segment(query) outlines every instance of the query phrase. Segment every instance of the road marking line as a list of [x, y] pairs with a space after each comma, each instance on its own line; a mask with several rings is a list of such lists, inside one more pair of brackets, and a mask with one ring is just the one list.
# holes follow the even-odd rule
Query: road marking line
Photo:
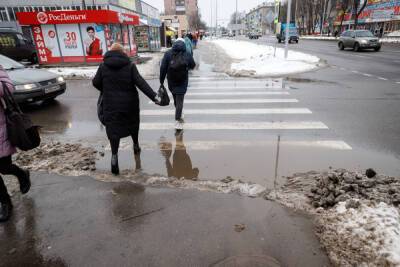
[[347, 69], [340, 67], [340, 70], [345, 71], [347, 71]]
[[[276, 145], [276, 141], [269, 141], [196, 141], [174, 142], [175, 144], [174, 150], [182, 150], [186, 149], [193, 150], [213, 150], [220, 149], [224, 147], [249, 147], [253, 146], [258, 147]], [[327, 140], [305, 141], [298, 141], [282, 140], [280, 145], [291, 146], [303, 146], [308, 148], [310, 147], [327, 149], [340, 150], [352, 150], [352, 147], [345, 142], [340, 140]], [[160, 148], [159, 144], [155, 144], [154, 142], [141, 142], [141, 148], [145, 150], [163, 150], [170, 149], [170, 147], [164, 149]], [[120, 146], [120, 151], [132, 151], [132, 141], [128, 139], [122, 139]], [[109, 144], [105, 147], [105, 151], [112, 151]]]
[[332, 65], [332, 68], [339, 68], [335, 65]]
[[244, 104], [249, 103], [296, 103], [300, 102], [296, 99], [272, 99], [274, 98], [268, 99], [262, 99], [253, 98], [249, 99], [191, 99], [185, 100], [185, 103], [190, 104], [231, 104], [240, 103]]
[[[232, 122], [228, 123], [218, 122], [196, 123], [185, 123], [183, 128], [189, 130], [321, 130], [325, 130], [330, 129], [324, 123], [317, 121], [300, 121], [298, 122]], [[143, 130], [163, 130], [174, 129], [174, 123], [141, 123], [139, 127]]]
[[399, 82], [395, 82], [398, 84], [400, 84], [400, 80]]
[[248, 86], [246, 87], [241, 86], [239, 87], [219, 87], [215, 86], [213, 87], [188, 87], [188, 90], [229, 90], [233, 91], [242, 90], [284, 90], [284, 88], [280, 87], [259, 87], [261, 86], [255, 87]]
[[350, 72], [353, 72], [351, 73], [359, 74], [360, 72], [354, 70]]
[[[189, 104], [247, 104], [268, 103], [297, 103], [300, 102], [296, 99], [282, 99], [278, 98], [274, 99], [275, 98], [261, 99], [254, 98], [248, 99], [243, 99], [240, 98], [236, 99], [188, 99], [184, 101], [184, 103]], [[153, 101], [149, 101], [148, 104], [153, 104]]]
[[[271, 92], [267, 92], [264, 91], [260, 92], [211, 92], [191, 93], [187, 93], [186, 96], [237, 96], [256, 95], [290, 95], [290, 93], [288, 92], [277, 92], [279, 91]], [[168, 94], [171, 96], [172, 96], [172, 94]]]
[[373, 75], [365, 73], [361, 74], [367, 77], [372, 77]]
[[[252, 114], [250, 115], [259, 114], [312, 114], [312, 111], [306, 108], [271, 108], [269, 109], [185, 109], [184, 111], [185, 115], [207, 114], [210, 115], [247, 115]], [[164, 110], [141, 110], [140, 114], [144, 116], [167, 116], [175, 114], [175, 110], [169, 109]]]
[[380, 76], [376, 77], [381, 80], [387, 81], [389, 79], [387, 79], [383, 77], [378, 77]]

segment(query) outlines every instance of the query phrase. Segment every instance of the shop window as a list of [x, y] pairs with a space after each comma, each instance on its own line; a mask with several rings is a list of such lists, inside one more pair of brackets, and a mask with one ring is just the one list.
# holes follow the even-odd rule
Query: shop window
[[0, 7], [0, 20], [3, 21], [8, 21], [7, 12], [5, 7]]

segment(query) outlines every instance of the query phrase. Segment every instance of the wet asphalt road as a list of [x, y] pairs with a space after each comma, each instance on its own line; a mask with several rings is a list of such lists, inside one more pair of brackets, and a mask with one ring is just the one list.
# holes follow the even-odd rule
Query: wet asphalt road
[[[244, 266], [248, 267], [259, 266], [277, 267], [271, 261], [269, 257], [276, 259], [283, 266], [308, 266], [312, 267], [329, 266], [328, 260], [313, 232], [313, 224], [310, 218], [291, 211], [276, 203], [262, 199], [246, 198], [231, 194], [219, 194], [189, 190], [144, 187], [130, 182], [118, 183], [107, 183], [96, 181], [89, 177], [65, 177], [36, 173], [32, 178], [34, 184], [29, 195], [22, 197], [14, 197], [14, 215], [9, 222], [0, 225], [0, 267], [21, 266], [55, 267], [74, 266]], [[233, 257], [239, 260], [248, 257], [239, 265], [222, 263]], [[235, 225], [244, 225], [239, 230], [235, 230]]]
[[[141, 94], [142, 126], [140, 137], [143, 150], [139, 165], [133, 158], [130, 140], [126, 139], [121, 142], [120, 163], [122, 169], [139, 169], [149, 174], [173, 175], [180, 177], [194, 177], [207, 180], [219, 180], [227, 176], [272, 187], [275, 179], [285, 175], [313, 170], [326, 170], [330, 167], [360, 170], [372, 167], [388, 175], [397, 175], [400, 170], [399, 158], [400, 150], [399, 85], [393, 82], [365, 77], [330, 66], [330, 59], [326, 58], [329, 65], [317, 71], [292, 76], [288, 78], [258, 79], [229, 78], [226, 74], [212, 72], [215, 66], [225, 59], [213, 46], [202, 44], [195, 54], [200, 67], [193, 72], [189, 92], [186, 98], [186, 129], [179, 135], [174, 135], [172, 107], [161, 108], [151, 103]], [[29, 107], [29, 112], [37, 123], [44, 126], [46, 137], [57, 140], [88, 143], [106, 152], [106, 156], [98, 161], [98, 169], [109, 170], [110, 153], [103, 126], [97, 121], [96, 110], [97, 92], [88, 80], [69, 80], [67, 93], [50, 105]], [[323, 58], [322, 51], [330, 42], [311, 42], [322, 47], [314, 50]], [[156, 80], [148, 80], [155, 90], [159, 85]], [[386, 48], [380, 53], [370, 55], [384, 55]]]

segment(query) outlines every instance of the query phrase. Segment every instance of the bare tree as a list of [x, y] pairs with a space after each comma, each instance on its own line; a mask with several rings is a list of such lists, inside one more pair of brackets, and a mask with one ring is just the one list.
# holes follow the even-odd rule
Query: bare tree
[[359, 16], [365, 8], [368, 2], [369, 1], [365, 0], [364, 1], [361, 7], [359, 6], [360, 2], [359, 0], [353, 0], [354, 16], [354, 28], [357, 29], [358, 21]]

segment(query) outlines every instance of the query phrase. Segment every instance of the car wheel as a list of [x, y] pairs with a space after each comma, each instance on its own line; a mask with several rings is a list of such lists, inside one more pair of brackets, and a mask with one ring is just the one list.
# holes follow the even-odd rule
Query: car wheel
[[36, 53], [32, 54], [29, 60], [32, 64], [37, 64], [38, 62], [38, 58]]
[[289, 40], [288, 43], [291, 44], [291, 40]]
[[281, 39], [278, 39], [278, 43], [281, 43]]
[[296, 44], [300, 43], [298, 42], [300, 41], [296, 40]]
[[360, 46], [359, 43], [355, 43], [354, 47], [354, 51], [357, 52], [361, 51], [360, 50]]
[[344, 44], [341, 42], [339, 42], [338, 46], [340, 50], [344, 50]]
[[380, 51], [381, 47], [377, 47], [373, 49], [377, 52]]

